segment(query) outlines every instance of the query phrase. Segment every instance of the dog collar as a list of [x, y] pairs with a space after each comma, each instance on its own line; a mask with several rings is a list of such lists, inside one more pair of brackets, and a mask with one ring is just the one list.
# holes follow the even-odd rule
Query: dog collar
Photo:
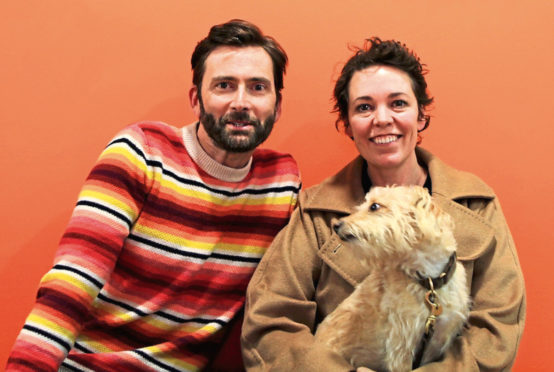
[[450, 257], [443, 271], [438, 277], [434, 278], [427, 277], [423, 277], [417, 272], [418, 277], [418, 281], [422, 286], [428, 290], [436, 290], [440, 288], [446, 284], [453, 275], [456, 269], [456, 253], [454, 252]]

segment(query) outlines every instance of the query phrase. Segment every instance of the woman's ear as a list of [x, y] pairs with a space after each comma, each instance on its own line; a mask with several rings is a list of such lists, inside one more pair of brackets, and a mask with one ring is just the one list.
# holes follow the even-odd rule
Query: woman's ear
[[346, 135], [353, 140], [354, 139], [353, 136], [352, 130], [350, 125], [346, 123], [345, 122], [345, 126], [344, 130]]
[[430, 118], [426, 113], [426, 112], [423, 108], [419, 108], [418, 119], [418, 123], [417, 128], [418, 132], [421, 132], [425, 130], [429, 126]]

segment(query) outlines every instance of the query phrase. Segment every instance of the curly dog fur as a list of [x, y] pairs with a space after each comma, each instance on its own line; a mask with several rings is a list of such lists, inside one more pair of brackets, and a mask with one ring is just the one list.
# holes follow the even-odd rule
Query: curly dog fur
[[[360, 260], [368, 267], [370, 273], [356, 288], [318, 327], [315, 337], [342, 355], [355, 367], [364, 366], [379, 371], [411, 371], [414, 357], [419, 350], [430, 310], [424, 298], [428, 290], [419, 283], [419, 278], [424, 277], [436, 278], [443, 272], [456, 248], [451, 217], [434, 204], [427, 190], [419, 186], [373, 187], [367, 195], [365, 201], [356, 212], [339, 220], [332, 227], [343, 241], [353, 244]], [[444, 286], [436, 290], [436, 297], [442, 308], [442, 314], [437, 317], [433, 334], [423, 353], [422, 364], [438, 359], [462, 330], [469, 313], [470, 302], [464, 267], [456, 261], [453, 275]]]

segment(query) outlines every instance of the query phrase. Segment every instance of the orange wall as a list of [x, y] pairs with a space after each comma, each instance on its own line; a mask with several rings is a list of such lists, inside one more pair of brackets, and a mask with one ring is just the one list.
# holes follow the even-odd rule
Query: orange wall
[[285, 83], [283, 115], [267, 145], [293, 154], [299, 162], [307, 187], [330, 175], [356, 154], [350, 140], [335, 132], [330, 100], [332, 86], [340, 67], [350, 54], [345, 44], [358, 44], [371, 35], [402, 40], [416, 50], [431, 71], [427, 78], [436, 102], [430, 129], [425, 134], [424, 145], [452, 165], [479, 174], [498, 192], [518, 248], [528, 290], [528, 319], [515, 371], [547, 371], [554, 363], [548, 336], [554, 334], [553, 295], [553, 166], [553, 87], [554, 3], [548, 0], [424, 1], [400, 0], [396, 1], [346, 0], [342, 2], [327, 0], [234, 1], [60, 0], [10, 0], [0, 3], [0, 147], [2, 151], [0, 185], [0, 296], [1, 310], [0, 365], [4, 365], [9, 349], [33, 302], [39, 278], [51, 265], [53, 254], [77, 196], [80, 185], [103, 146], [124, 125], [143, 119], [162, 120], [179, 127], [194, 120], [186, 98], [191, 79], [189, 57], [196, 42], [207, 34], [209, 26], [237, 17], [253, 21], [280, 41], [289, 54], [290, 64]]

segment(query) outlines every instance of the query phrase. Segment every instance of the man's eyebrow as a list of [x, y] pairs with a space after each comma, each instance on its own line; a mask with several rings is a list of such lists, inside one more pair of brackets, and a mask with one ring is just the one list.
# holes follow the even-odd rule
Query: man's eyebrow
[[260, 82], [268, 84], [272, 83], [271, 82], [270, 80], [264, 77], [254, 77], [249, 79], [247, 79], [251, 82]]
[[216, 76], [212, 78], [212, 81], [237, 81], [238, 79], [236, 77], [230, 76]]

